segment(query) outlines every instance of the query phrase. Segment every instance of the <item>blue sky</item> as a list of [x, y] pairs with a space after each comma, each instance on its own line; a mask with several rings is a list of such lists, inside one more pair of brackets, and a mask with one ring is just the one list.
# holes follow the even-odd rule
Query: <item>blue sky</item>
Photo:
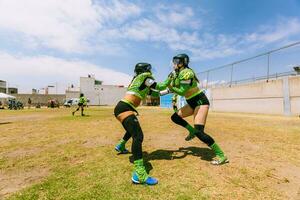
[[[105, 84], [127, 84], [132, 76], [134, 65], [138, 62], [150, 62], [153, 66], [156, 79], [160, 81], [164, 79], [171, 69], [170, 64], [171, 59], [175, 54], [184, 52], [190, 55], [192, 68], [199, 72], [244, 58], [300, 40], [300, 0], [256, 0], [248, 1], [228, 0], [224, 1], [210, 0], [161, 1], [155, 0], [144, 1], [140, 0], [135, 1], [65, 0], [26, 0], [22, 1], [14, 0], [0, 0], [0, 79], [7, 80], [10, 85], [19, 87], [21, 92], [28, 92], [33, 88], [40, 88], [57, 83], [59, 92], [63, 92], [66, 86], [72, 83], [77, 84], [80, 76], [95, 74], [96, 78], [103, 80]], [[294, 64], [300, 64], [298, 48], [293, 55], [277, 57], [285, 66], [275, 66], [275, 57], [272, 72], [283, 71]], [[255, 67], [249, 71], [264, 71], [259, 63], [252, 63]], [[240, 76], [245, 76], [249, 72], [241, 67]]]

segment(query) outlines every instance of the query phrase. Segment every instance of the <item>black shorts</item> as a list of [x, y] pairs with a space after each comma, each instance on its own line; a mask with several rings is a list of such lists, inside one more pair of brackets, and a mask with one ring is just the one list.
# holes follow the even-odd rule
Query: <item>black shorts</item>
[[114, 110], [114, 114], [116, 118], [119, 114], [120, 114], [127, 111], [132, 111], [137, 113], [137, 111], [128, 104], [122, 101], [119, 101]]
[[189, 106], [193, 109], [194, 109], [198, 106], [205, 105], [210, 105], [209, 101], [204, 92], [201, 92], [201, 93], [190, 99], [186, 100]]
[[83, 106], [83, 103], [78, 103], [78, 106]]

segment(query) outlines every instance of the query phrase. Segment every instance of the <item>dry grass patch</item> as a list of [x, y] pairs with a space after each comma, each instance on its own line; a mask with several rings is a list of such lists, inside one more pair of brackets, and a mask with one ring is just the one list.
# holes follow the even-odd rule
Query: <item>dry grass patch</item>
[[[295, 117], [287, 117], [263, 115], [223, 113], [210, 113], [206, 127], [206, 132], [213, 136], [230, 158], [230, 163], [222, 166], [212, 166], [209, 162], [214, 156], [211, 150], [197, 139], [187, 142], [184, 139], [187, 134], [186, 130], [171, 123], [170, 116], [172, 112], [166, 109], [141, 107], [139, 119], [144, 132], [143, 150], [147, 168], [151, 174], [159, 179], [159, 184], [154, 187], [139, 186], [131, 184], [130, 178], [132, 169], [131, 154], [123, 155], [117, 155], [114, 150], [114, 146], [124, 133], [122, 126], [113, 116], [113, 107], [95, 107], [87, 108], [87, 117], [71, 116], [71, 109], [34, 109], [19, 111], [0, 111], [0, 198], [13, 199], [150, 199], [198, 199], [300, 199], [300, 119]], [[130, 149], [131, 140], [127, 145]], [[193, 119], [188, 119], [191, 124]]]

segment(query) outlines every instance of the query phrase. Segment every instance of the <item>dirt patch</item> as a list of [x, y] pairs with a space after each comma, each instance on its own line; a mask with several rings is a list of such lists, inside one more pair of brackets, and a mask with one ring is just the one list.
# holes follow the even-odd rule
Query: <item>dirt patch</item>
[[36, 114], [32, 115], [25, 115], [15, 116], [11, 116], [1, 117], [0, 120], [0, 125], [1, 123], [8, 124], [9, 124], [13, 122], [24, 121], [35, 121], [47, 119], [55, 117], [55, 115], [47, 115], [39, 114]]
[[49, 172], [49, 169], [45, 168], [39, 168], [37, 169], [33, 169], [29, 171], [25, 171], [21, 172], [22, 171], [15, 172], [11, 174], [0, 172], [0, 199], [7, 197], [8, 195], [16, 192], [22, 190], [22, 189], [39, 182], [44, 178], [48, 176]]
[[290, 164], [282, 164], [274, 173], [276, 179], [277, 177], [277, 186], [278, 190], [282, 191], [289, 199], [295, 199], [300, 200], [300, 167], [295, 166]]
[[106, 137], [102, 136], [104, 137], [99, 137], [88, 139], [83, 141], [82, 144], [85, 147], [90, 148], [101, 147], [113, 145], [115, 144], [114, 140], [110, 138]]
[[30, 149], [17, 149], [17, 150], [5, 153], [1, 153], [0, 156], [3, 157], [16, 158], [20, 157], [24, 157], [36, 154], [42, 151], [42, 149], [40, 148], [34, 148]]

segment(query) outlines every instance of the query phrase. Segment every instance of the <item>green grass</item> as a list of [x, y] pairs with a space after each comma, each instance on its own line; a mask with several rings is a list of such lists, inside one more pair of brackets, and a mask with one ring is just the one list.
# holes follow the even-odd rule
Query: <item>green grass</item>
[[300, 189], [300, 158], [299, 154], [300, 132], [300, 122], [298, 118], [287, 118], [278, 116], [216, 113], [210, 113], [206, 129], [224, 149], [230, 159], [231, 163], [221, 166], [213, 166], [208, 163], [213, 157], [212, 152], [203, 144], [196, 139], [190, 142], [183, 141], [187, 131], [171, 123], [170, 119], [171, 111], [166, 109], [152, 108], [141, 108], [139, 120], [144, 131], [144, 139], [143, 148], [146, 165], [151, 175], [159, 179], [159, 184], [153, 187], [132, 184], [130, 179], [132, 169], [131, 154], [117, 155], [113, 148], [125, 131], [113, 116], [113, 107], [91, 107], [85, 112], [89, 115], [85, 117], [71, 116], [71, 109], [35, 109], [19, 111], [0, 111], [0, 198], [11, 199], [84, 199], [146, 199], [176, 199], [180, 200], [199, 199], [287, 199], [296, 198]]

